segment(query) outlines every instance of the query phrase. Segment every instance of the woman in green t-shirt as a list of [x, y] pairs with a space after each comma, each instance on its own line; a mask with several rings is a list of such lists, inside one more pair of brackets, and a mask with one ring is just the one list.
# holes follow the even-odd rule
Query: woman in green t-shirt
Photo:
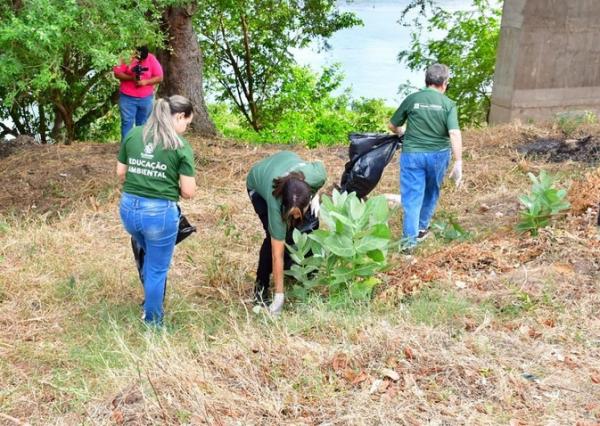
[[[247, 189], [254, 208], [261, 221], [266, 235], [260, 250], [255, 289], [255, 303], [269, 305], [270, 312], [276, 315], [280, 313], [284, 303], [283, 272], [291, 263], [285, 249], [286, 238], [289, 242], [289, 231], [301, 224], [311, 204], [314, 212], [318, 207], [318, 197], [313, 195], [325, 184], [326, 174], [323, 163], [319, 161], [309, 163], [305, 162], [295, 153], [283, 150], [264, 159], [253, 166], [247, 176]], [[272, 304], [269, 292], [269, 281], [272, 272], [275, 289], [275, 294]]]
[[172, 257], [178, 231], [179, 219], [179, 210], [177, 204], [180, 196], [187, 199], [192, 198], [196, 190], [194, 156], [190, 144], [181, 137], [193, 117], [193, 106], [187, 98], [176, 95], [166, 98], [157, 100], [149, 119], [143, 127], [137, 127], [128, 132], [121, 146], [118, 157], [117, 174], [124, 183], [120, 207], [120, 216], [126, 230], [145, 253], [141, 274], [144, 288], [144, 318], [147, 323], [161, 324], [163, 317], [163, 303], [167, 274]]

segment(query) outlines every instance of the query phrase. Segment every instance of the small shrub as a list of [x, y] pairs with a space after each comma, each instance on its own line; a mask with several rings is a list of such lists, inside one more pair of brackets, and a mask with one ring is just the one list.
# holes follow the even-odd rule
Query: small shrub
[[567, 112], [556, 114], [556, 124], [566, 137], [571, 137], [580, 126], [587, 124], [593, 124], [598, 121], [596, 114], [590, 111], [571, 111]]
[[446, 242], [457, 241], [463, 241], [468, 239], [472, 236], [471, 232], [465, 230], [458, 222], [457, 218], [451, 214], [442, 214], [440, 218], [432, 222], [431, 226], [431, 230], [437, 238]]
[[390, 245], [391, 233], [388, 224], [389, 211], [386, 199], [382, 196], [374, 197], [365, 202], [358, 199], [355, 193], [341, 193], [334, 191], [332, 198], [323, 197], [320, 217], [326, 228], [317, 230], [310, 234], [303, 234], [296, 230], [293, 235], [295, 246], [287, 246], [295, 263], [287, 273], [298, 281], [293, 290], [293, 295], [305, 300], [312, 292], [318, 291], [328, 293], [331, 302], [342, 303], [347, 299], [356, 300], [366, 300], [370, 298], [373, 288], [380, 282], [373, 274], [385, 269], [387, 265], [387, 252]]
[[554, 179], [544, 171], [542, 170], [538, 178], [530, 172], [528, 175], [533, 184], [531, 194], [519, 196], [519, 200], [524, 207], [520, 214], [520, 221], [517, 227], [518, 231], [523, 233], [528, 232], [537, 237], [540, 228], [548, 226], [552, 218], [562, 211], [570, 208], [570, 204], [566, 199], [567, 191], [563, 189], [557, 189], [553, 187]]

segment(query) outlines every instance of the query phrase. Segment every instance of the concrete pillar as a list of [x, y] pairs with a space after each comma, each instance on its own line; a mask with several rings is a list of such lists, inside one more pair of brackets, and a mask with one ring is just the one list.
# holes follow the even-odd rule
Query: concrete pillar
[[519, 118], [523, 121], [552, 119], [556, 113], [567, 111], [592, 111], [600, 114], [600, 0], [505, 0], [502, 19], [500, 40], [497, 53], [490, 118], [491, 124], [506, 122]]

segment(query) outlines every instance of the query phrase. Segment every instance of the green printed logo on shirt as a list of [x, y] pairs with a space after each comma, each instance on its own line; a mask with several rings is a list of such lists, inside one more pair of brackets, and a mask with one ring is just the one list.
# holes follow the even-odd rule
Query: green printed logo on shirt
[[121, 147], [118, 158], [119, 162], [128, 166], [123, 191], [129, 193], [149, 198], [169, 199], [175, 201], [179, 201], [179, 175], [194, 176], [195, 172], [194, 155], [189, 143], [182, 139], [183, 147], [176, 150], [163, 149], [162, 146], [155, 146], [151, 144], [144, 144], [142, 138], [142, 127], [136, 127], [128, 133]]
[[407, 96], [390, 120], [395, 126], [402, 126], [405, 122], [407, 125], [402, 148], [403, 152], [434, 152], [449, 149], [450, 145], [449, 130], [459, 129], [456, 104], [440, 92], [432, 88], [427, 88]]

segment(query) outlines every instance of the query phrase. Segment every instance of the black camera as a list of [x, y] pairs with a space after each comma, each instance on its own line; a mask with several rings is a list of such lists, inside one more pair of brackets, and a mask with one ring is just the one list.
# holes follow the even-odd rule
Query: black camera
[[131, 68], [131, 70], [135, 75], [135, 79], [136, 81], [140, 81], [141, 79], [141, 75], [145, 72], [149, 70], [149, 68], [148, 67], [144, 67], [139, 63], [136, 64], [136, 65]]

